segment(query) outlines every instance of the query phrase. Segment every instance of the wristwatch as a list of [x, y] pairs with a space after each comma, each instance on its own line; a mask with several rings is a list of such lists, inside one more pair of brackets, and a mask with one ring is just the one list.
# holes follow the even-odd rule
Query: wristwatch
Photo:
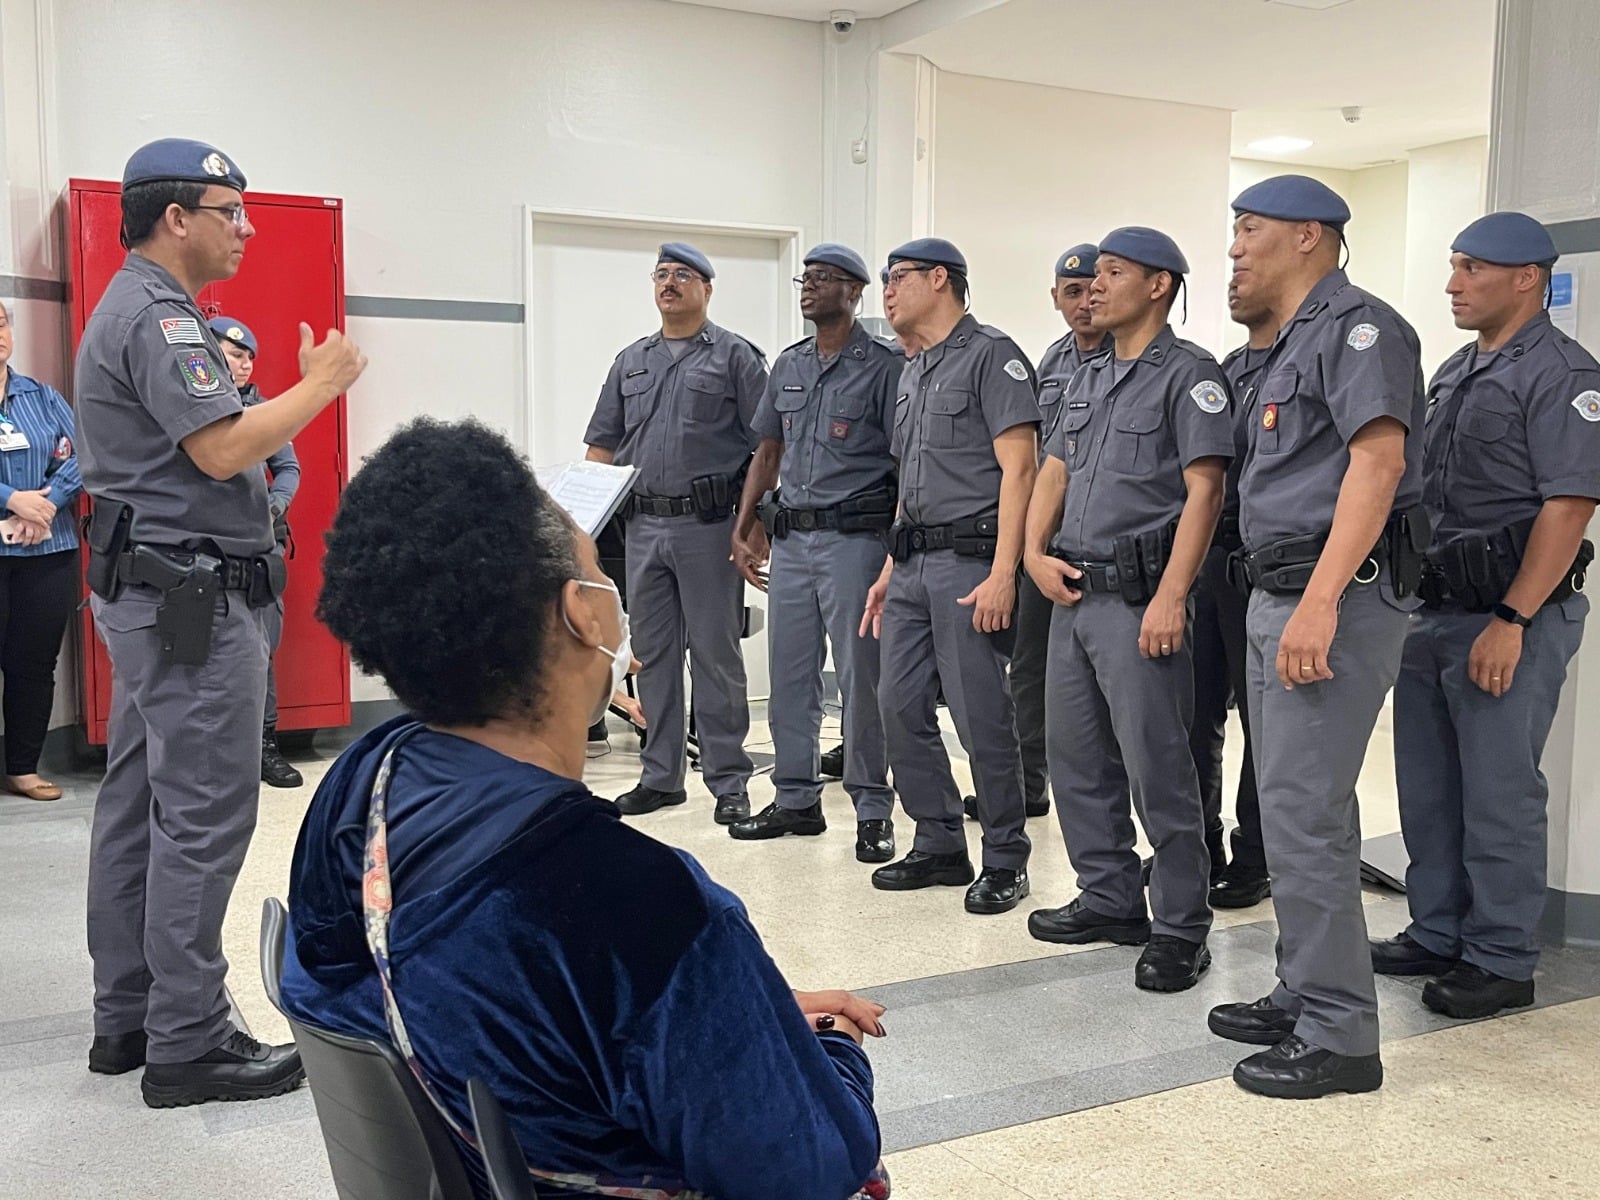
[[1502, 602], [1495, 605], [1492, 612], [1496, 618], [1524, 629], [1530, 628], [1532, 624], [1532, 619], [1524, 616], [1518, 611]]

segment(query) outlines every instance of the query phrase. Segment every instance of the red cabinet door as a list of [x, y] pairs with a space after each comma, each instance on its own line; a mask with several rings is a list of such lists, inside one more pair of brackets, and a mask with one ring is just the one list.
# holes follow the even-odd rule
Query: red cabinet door
[[[329, 198], [246, 193], [245, 202], [257, 234], [248, 247], [238, 276], [205, 289], [197, 299], [208, 317], [224, 313], [245, 322], [256, 333], [260, 346], [254, 378], [264, 396], [274, 396], [298, 382], [299, 322], [307, 322], [319, 340], [329, 328], [344, 329], [341, 202]], [[315, 619], [314, 609], [322, 578], [323, 536], [330, 525], [346, 476], [346, 406], [342, 396], [294, 440], [302, 468], [302, 482], [289, 513], [294, 553], [289, 565], [283, 642], [276, 659], [281, 729], [344, 726], [350, 722], [349, 652]], [[96, 303], [126, 255], [119, 243], [120, 204], [117, 184], [74, 180], [69, 186], [68, 223], [73, 351]], [[81, 702], [89, 741], [103, 744], [110, 705], [110, 665], [85, 610]]]

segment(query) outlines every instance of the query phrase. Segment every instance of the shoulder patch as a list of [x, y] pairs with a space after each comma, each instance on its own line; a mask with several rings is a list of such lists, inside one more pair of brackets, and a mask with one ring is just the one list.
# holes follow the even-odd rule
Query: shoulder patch
[[1003, 368], [1007, 375], [1020, 382], [1025, 382], [1028, 377], [1027, 367], [1018, 359], [1010, 359]]
[[1600, 391], [1586, 390], [1574, 398], [1571, 403], [1573, 407], [1583, 419], [1589, 422], [1600, 422]]
[[1213, 415], [1222, 413], [1228, 407], [1228, 394], [1220, 383], [1214, 380], [1204, 380], [1193, 387], [1190, 391], [1190, 396], [1204, 413]]
[[206, 345], [205, 340], [201, 334], [197, 319], [192, 317], [172, 317], [160, 319], [160, 326], [164, 340], [169, 344], [190, 345]]
[[202, 346], [177, 351], [176, 356], [180, 372], [189, 393], [196, 398], [206, 398], [219, 392], [223, 386], [223, 379], [208, 350]]
[[1348, 345], [1358, 352], [1368, 350], [1378, 342], [1380, 335], [1380, 331], [1377, 326], [1369, 323], [1361, 323], [1352, 328], [1346, 339]]

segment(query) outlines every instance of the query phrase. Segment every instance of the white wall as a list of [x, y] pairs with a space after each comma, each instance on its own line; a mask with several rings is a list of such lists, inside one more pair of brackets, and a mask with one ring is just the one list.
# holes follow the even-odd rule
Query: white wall
[[1227, 111], [943, 73], [938, 75], [932, 232], [960, 246], [970, 265], [974, 314], [1008, 332], [1034, 359], [1065, 330], [1048, 297], [1056, 257], [1075, 242], [1096, 241], [1118, 225], [1148, 225], [1175, 238], [1191, 266], [1188, 325], [1174, 324], [1179, 334], [1219, 354], [1230, 342], [1221, 301], [1226, 275], [1226, 244], [1215, 215], [1226, 209], [1231, 118]]
[[1443, 291], [1449, 271], [1450, 245], [1461, 230], [1486, 211], [1487, 138], [1471, 138], [1410, 151], [1405, 294], [1402, 310], [1418, 331], [1422, 344], [1423, 373], [1429, 377], [1442, 361], [1471, 338], [1455, 327]]

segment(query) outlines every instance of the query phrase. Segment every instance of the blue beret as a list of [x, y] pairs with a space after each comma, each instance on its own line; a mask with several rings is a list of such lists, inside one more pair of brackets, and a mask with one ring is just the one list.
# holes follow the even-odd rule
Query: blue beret
[[886, 287], [888, 283], [889, 268], [886, 266], [880, 269], [879, 277], [881, 284]]
[[941, 238], [926, 237], [912, 240], [891, 251], [888, 257], [889, 266], [901, 261], [911, 261], [943, 266], [952, 271], [965, 275], [968, 269], [964, 255], [950, 242]]
[[1063, 253], [1057, 261], [1055, 267], [1055, 275], [1059, 278], [1093, 278], [1095, 271], [1095, 263], [1101, 249], [1093, 243], [1083, 243], [1075, 246]]
[[658, 265], [662, 262], [676, 262], [693, 269], [708, 281], [713, 280], [715, 273], [710, 262], [704, 254], [686, 243], [678, 242], [670, 242], [660, 246], [658, 254]]
[[221, 185], [243, 191], [247, 185], [246, 177], [231, 159], [211, 145], [190, 139], [168, 138], [150, 143], [135, 151], [126, 164], [122, 180], [123, 187], [150, 181], [179, 181]]
[[209, 320], [208, 324], [210, 329], [218, 338], [233, 342], [248, 351], [253, 358], [258, 352], [258, 342], [252, 330], [240, 321], [230, 317], [219, 316]]
[[1485, 262], [1507, 266], [1536, 265], [1547, 268], [1558, 259], [1559, 253], [1549, 233], [1540, 222], [1521, 212], [1502, 211], [1489, 214], [1469, 224], [1457, 237], [1452, 245], [1451, 250]]
[[1168, 235], [1147, 227], [1123, 227], [1108, 233], [1099, 244], [1099, 252], [1124, 258], [1155, 270], [1164, 270], [1179, 276], [1186, 275], [1190, 269], [1178, 245]]
[[1268, 218], [1289, 221], [1315, 221], [1340, 229], [1350, 220], [1351, 214], [1347, 203], [1328, 186], [1307, 176], [1290, 174], [1269, 178], [1244, 189], [1232, 202], [1234, 214], [1249, 213]]
[[818, 264], [833, 266], [843, 271], [854, 279], [863, 283], [870, 283], [871, 274], [862, 257], [853, 250], [840, 244], [832, 243], [821, 243], [811, 250], [802, 258], [805, 265]]

